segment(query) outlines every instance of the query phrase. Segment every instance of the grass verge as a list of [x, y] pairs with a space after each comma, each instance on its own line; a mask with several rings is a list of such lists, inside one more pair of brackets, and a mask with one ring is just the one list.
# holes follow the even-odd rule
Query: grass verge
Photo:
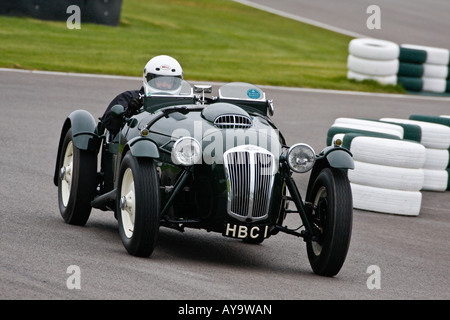
[[373, 81], [355, 82], [346, 79], [347, 70], [346, 63], [350, 37], [284, 18], [230, 1], [222, 0], [123, 0], [120, 25], [118, 27], [81, 23], [81, 29], [68, 29], [65, 22], [42, 21], [34, 19], [0, 16], [0, 67], [140, 76], [144, 65], [151, 57], [161, 54], [171, 55], [180, 61], [187, 80], [214, 81], [243, 81], [258, 84], [379, 92], [403, 93], [401, 86], [382, 86]]

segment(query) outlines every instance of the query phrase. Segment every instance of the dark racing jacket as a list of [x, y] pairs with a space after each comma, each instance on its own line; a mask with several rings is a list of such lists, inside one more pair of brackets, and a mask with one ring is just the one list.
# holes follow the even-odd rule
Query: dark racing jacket
[[127, 108], [130, 101], [135, 98], [139, 98], [139, 96], [144, 96], [144, 91], [142, 86], [140, 90], [131, 90], [123, 92], [115, 97], [110, 103], [107, 108], [101, 119], [103, 126], [107, 129], [113, 134], [118, 133], [122, 124], [120, 120], [115, 119], [111, 116], [109, 112], [113, 106], [118, 104], [123, 106], [126, 111]]

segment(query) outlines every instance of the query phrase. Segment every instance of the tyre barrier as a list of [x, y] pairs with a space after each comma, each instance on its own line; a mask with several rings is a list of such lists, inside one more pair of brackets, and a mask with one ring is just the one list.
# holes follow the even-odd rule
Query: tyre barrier
[[369, 80], [374, 80], [385, 85], [397, 85], [397, 75], [399, 68], [399, 61], [398, 59], [400, 51], [399, 46], [395, 43], [383, 40], [367, 38], [359, 38], [357, 39], [352, 39], [349, 44], [349, 53], [347, 61], [347, 65], [348, 69], [347, 78], [358, 81]]
[[362, 75], [373, 76], [381, 76], [385, 77], [394, 76], [398, 73], [399, 67], [399, 62], [397, 59], [391, 60], [371, 60], [354, 56], [350, 54], [348, 57], [347, 64], [349, 70]]
[[398, 80], [397, 79], [397, 75], [381, 76], [375, 76], [371, 75], [363, 74], [349, 70], [347, 73], [347, 79], [350, 79], [358, 81], [369, 80], [373, 80], [383, 85], [396, 85]]
[[441, 93], [450, 93], [450, 50], [442, 48], [408, 44], [398, 44], [388, 41], [378, 39], [364, 38], [357, 38], [351, 40], [349, 44], [349, 53], [347, 61], [347, 78], [358, 81], [369, 80], [374, 80], [383, 85], [392, 85], [401, 84], [406, 91]]
[[426, 159], [423, 167], [424, 171], [424, 184], [422, 190], [427, 191], [438, 191], [442, 192], [450, 189], [448, 188], [449, 184], [449, 171], [447, 170], [450, 165], [449, 163], [450, 141], [450, 118], [421, 115], [411, 115], [409, 119], [383, 118], [379, 120], [391, 123], [402, 123], [415, 124], [421, 127], [422, 135], [421, 143], [426, 149]]
[[349, 170], [348, 173], [349, 180], [353, 183], [373, 187], [388, 189], [411, 191], [420, 191], [424, 182], [424, 170], [420, 168], [406, 168], [387, 165], [382, 165], [359, 161], [354, 160], [355, 170]]
[[444, 170], [422, 169], [424, 170], [424, 183], [422, 189], [422, 190], [429, 191], [438, 191], [442, 192], [448, 190], [449, 182], [449, 175], [448, 177], [449, 172], [446, 170]]
[[373, 187], [351, 183], [354, 207], [363, 210], [400, 215], [413, 216], [419, 216], [422, 200], [422, 193], [419, 191], [409, 191], [380, 188]]
[[[438, 149], [432, 148], [426, 148], [426, 161], [424, 165], [425, 173], [424, 189], [438, 191], [446, 191], [450, 190], [450, 146], [446, 149], [444, 145], [443, 148]], [[443, 115], [437, 116], [412, 114], [408, 119], [410, 120], [427, 122], [433, 124], [442, 125], [450, 128], [450, 115]]]
[[358, 136], [353, 138], [351, 142], [346, 142], [346, 137], [343, 138], [345, 148], [346, 143], [350, 143], [350, 150], [353, 154], [355, 161], [358, 161], [387, 166], [404, 168], [419, 169], [423, 167], [426, 158], [425, 149], [422, 145], [416, 142], [401, 140], [396, 140], [371, 136]]
[[449, 168], [449, 149], [440, 149], [426, 148], [426, 159], [424, 164], [424, 168], [436, 170], [444, 170], [448, 168]]
[[450, 51], [447, 49], [424, 46], [406, 44], [402, 44], [400, 47], [399, 64], [398, 81], [406, 90], [419, 92], [421, 91], [428, 92], [441, 93], [450, 92], [450, 82], [449, 78], [450, 74]]
[[412, 54], [414, 56], [416, 50], [425, 51], [426, 53], [425, 61], [421, 63], [427, 63], [437, 65], [449, 65], [450, 54], [448, 49], [425, 46], [408, 44], [400, 44], [400, 50], [404, 49], [409, 50]]
[[345, 118], [337, 118], [328, 130], [327, 137], [327, 145], [334, 145], [337, 139], [341, 140], [341, 146], [348, 149], [352, 152], [355, 165], [354, 170], [349, 170], [348, 175], [352, 190], [354, 208], [362, 210], [401, 215], [416, 216], [420, 213], [422, 198], [421, 191], [441, 191], [450, 190], [450, 116], [433, 116], [411, 115], [411, 119], [381, 118], [380, 120]]
[[385, 61], [394, 60], [398, 59], [400, 52], [400, 47], [394, 42], [377, 39], [367, 38], [358, 38], [350, 41], [349, 46], [349, 53], [355, 56], [366, 59], [373, 60], [381, 60]]
[[384, 130], [396, 130], [398, 133], [400, 138], [407, 140], [410, 140], [420, 142], [421, 138], [421, 130], [419, 126], [411, 124], [397, 123], [389, 124], [382, 122], [378, 120], [368, 119], [358, 119], [341, 117], [336, 119], [334, 123], [342, 126], [343, 123], [347, 124], [364, 126], [364, 128], [379, 128], [379, 131], [386, 133], [388, 133]]
[[407, 119], [389, 118], [381, 118], [380, 121], [391, 123], [399, 123], [416, 125], [420, 127], [422, 132], [420, 143], [429, 148], [442, 149], [448, 149], [450, 145], [450, 127], [448, 126], [435, 123]]

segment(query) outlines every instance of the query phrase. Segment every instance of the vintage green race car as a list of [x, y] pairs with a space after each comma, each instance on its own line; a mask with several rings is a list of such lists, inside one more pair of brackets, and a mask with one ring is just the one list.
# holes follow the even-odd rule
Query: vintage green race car
[[[245, 83], [230, 83], [219, 87], [218, 96], [210, 96], [212, 86], [198, 85], [193, 87], [183, 80], [183, 91], [178, 95], [155, 95], [144, 98], [144, 104], [137, 114], [127, 118], [123, 106], [115, 105], [110, 112], [123, 123], [121, 131], [114, 136], [100, 125], [88, 111], [76, 110], [69, 115], [63, 126], [57, 154], [54, 183], [58, 188], [58, 198], [61, 215], [68, 224], [85, 225], [93, 208], [113, 211], [118, 221], [120, 237], [129, 254], [137, 256], [150, 256], [155, 248], [160, 226], [172, 228], [182, 231], [187, 227], [204, 229], [252, 243], [258, 243], [281, 232], [303, 238], [306, 243], [309, 261], [315, 273], [326, 276], [336, 276], [345, 261], [351, 237], [353, 211], [351, 190], [346, 171], [353, 168], [352, 155], [348, 150], [337, 145], [325, 148], [317, 155], [311, 147], [303, 143], [287, 146], [282, 135], [269, 117], [273, 114], [273, 104], [259, 87]], [[304, 202], [292, 177], [293, 172], [304, 173], [312, 169]], [[298, 213], [303, 227], [295, 231], [283, 225], [286, 214]]]

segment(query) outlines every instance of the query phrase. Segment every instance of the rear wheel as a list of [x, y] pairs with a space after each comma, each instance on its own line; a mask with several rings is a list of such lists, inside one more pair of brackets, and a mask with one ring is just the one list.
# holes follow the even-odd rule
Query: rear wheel
[[155, 166], [152, 159], [144, 158], [137, 158], [127, 153], [122, 162], [119, 173], [117, 207], [119, 227], [119, 233], [123, 243], [128, 253], [135, 256], [146, 257], [151, 255], [156, 245], [159, 231], [159, 214], [160, 210], [159, 187], [159, 181]]
[[316, 231], [318, 237], [307, 241], [307, 251], [309, 260], [313, 271], [317, 274], [325, 276], [334, 276], [339, 272], [345, 260], [348, 250], [351, 236], [353, 208], [352, 201], [352, 195], [349, 181], [346, 174], [342, 170], [330, 168], [325, 168], [320, 172], [313, 185], [311, 201], [313, 203], [312, 220], [313, 227]]
[[90, 204], [96, 193], [97, 181], [97, 158], [95, 153], [79, 149], [74, 145], [72, 137], [72, 130], [69, 129], [64, 139], [62, 151], [60, 155], [59, 162], [58, 198], [60, 212], [65, 222], [74, 225], [85, 225], [90, 215], [92, 208]]

